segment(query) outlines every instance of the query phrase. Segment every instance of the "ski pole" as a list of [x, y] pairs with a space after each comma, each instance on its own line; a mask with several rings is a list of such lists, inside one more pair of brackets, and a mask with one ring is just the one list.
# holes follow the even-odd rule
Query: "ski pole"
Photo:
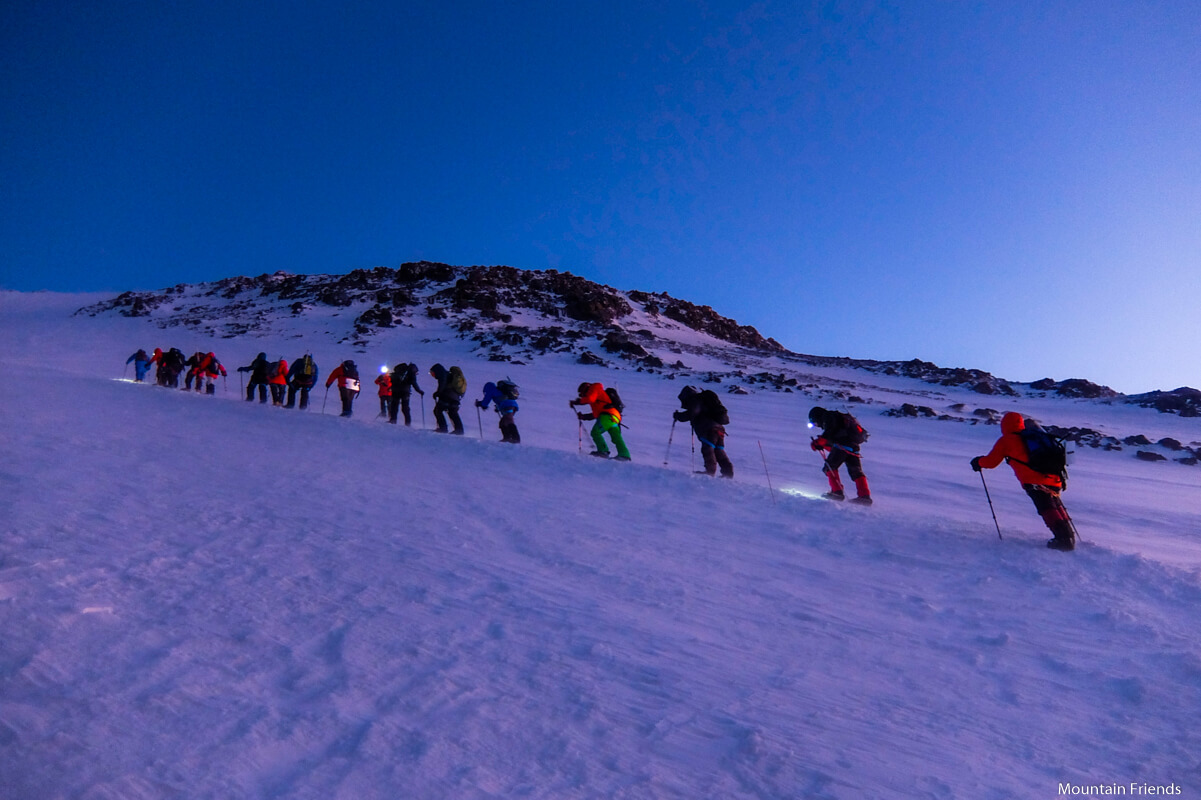
[[990, 509], [998, 534], [999, 539], [1003, 539], [995, 513], [995, 512], [983, 473], [981, 470], [980, 475], [984, 488]]
[[774, 490], [771, 483], [767, 465], [762, 445], [760, 440], [757, 441], [761, 454], [761, 459], [762, 459], [769, 488], [769, 493], [771, 497], [774, 506], [776, 502], [774, 498]]
[[671, 430], [663, 464], [667, 467], [669, 459], [672, 442], [674, 435], [674, 429], [677, 421], [673, 418]]

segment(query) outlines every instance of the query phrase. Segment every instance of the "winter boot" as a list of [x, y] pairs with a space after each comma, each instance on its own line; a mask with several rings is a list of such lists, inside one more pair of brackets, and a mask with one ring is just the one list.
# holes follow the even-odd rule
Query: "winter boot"
[[872, 505], [872, 500], [870, 491], [866, 477], [860, 477], [854, 480], [857, 491], [857, 497], [851, 502], [867, 505]]
[[1073, 526], [1064, 509], [1061, 507], [1049, 509], [1041, 514], [1048, 528], [1055, 537], [1047, 542], [1047, 548], [1064, 551], [1072, 551], [1075, 547], [1075, 534]]

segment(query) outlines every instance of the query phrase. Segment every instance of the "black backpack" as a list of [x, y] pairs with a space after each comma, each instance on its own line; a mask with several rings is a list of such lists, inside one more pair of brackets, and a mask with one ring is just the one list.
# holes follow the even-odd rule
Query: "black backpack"
[[359, 375], [357, 367], [353, 361], [348, 360], [343, 362], [342, 367], [344, 376], [349, 379], [359, 380]]
[[498, 382], [496, 386], [499, 392], [506, 398], [512, 400], [516, 400], [519, 396], [519, 387], [507, 378]]
[[609, 409], [613, 409], [620, 413], [624, 412], [625, 406], [616, 388], [610, 388], [604, 389], [610, 400], [609, 404], [604, 408]]
[[700, 397], [701, 406], [707, 415], [721, 425], [725, 425], [729, 424], [729, 419], [728, 412], [714, 391], [707, 389], [701, 392]]
[[848, 443], [856, 446], [862, 444], [869, 438], [870, 434], [862, 426], [853, 415], [843, 412], [839, 412], [842, 416], [846, 431], [845, 438]]
[[1032, 420], [1027, 420], [1025, 428], [1018, 433], [1026, 449], [1028, 457], [1027, 462], [1012, 458], [1040, 474], [1058, 476], [1066, 489], [1067, 477], [1067, 450], [1063, 440], [1048, 433]]

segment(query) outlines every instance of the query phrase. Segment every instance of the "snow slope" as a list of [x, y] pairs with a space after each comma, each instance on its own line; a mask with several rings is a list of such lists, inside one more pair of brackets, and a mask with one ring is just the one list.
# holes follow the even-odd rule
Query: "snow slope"
[[[801, 422], [811, 399], [779, 392], [727, 397], [735, 482], [692, 476], [688, 432], [678, 426], [666, 451], [677, 381], [550, 360], [526, 367], [472, 360], [463, 342], [394, 339], [363, 355], [342, 352], [329, 340], [218, 340], [210, 344], [230, 369], [265, 348], [292, 357], [311, 346], [324, 372], [350, 354], [362, 365], [408, 360], [462, 364], [472, 388], [510, 373], [522, 386], [521, 447], [498, 444], [495, 418], [464, 409], [470, 437], [446, 437], [376, 422], [376, 400], [365, 392], [352, 419], [292, 411], [238, 401], [236, 386], [214, 398], [115, 381], [129, 352], [178, 342], [140, 319], [68, 317], [91, 298], [0, 293], [0, 621], [0, 769], [6, 798], [1042, 798], [1093, 785], [1176, 785], [1184, 798], [1201, 796], [1201, 647], [1196, 636], [1201, 584], [1201, 470], [1096, 451], [1079, 452], [1067, 501], [1086, 544], [1070, 555], [1046, 551], [1041, 523], [1005, 468], [986, 475], [1005, 539], [999, 539], [969, 459], [990, 447], [997, 428], [876, 416], [870, 403], [854, 410], [873, 433], [864, 462], [878, 500], [869, 510], [812, 499], [825, 487]], [[566, 404], [579, 381], [620, 379], [635, 464], [606, 463], [578, 455], [579, 429]], [[1198, 439], [1194, 421], [1104, 404], [1021, 400], [1022, 410], [1053, 421]], [[917, 391], [912, 383], [871, 376], [872, 400]]]

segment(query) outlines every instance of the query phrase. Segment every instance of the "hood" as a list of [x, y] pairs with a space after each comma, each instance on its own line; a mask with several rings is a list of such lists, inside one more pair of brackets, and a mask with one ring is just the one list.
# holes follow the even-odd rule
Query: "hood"
[[257, 357], [256, 360], [260, 360], [264, 361], [266, 360], [266, 356], [265, 352], [260, 352]]
[[1023, 416], [1017, 412], [1006, 412], [1002, 418], [1001, 423], [1002, 433], [1007, 434], [1017, 433], [1025, 429], [1025, 421]]
[[679, 393], [677, 398], [682, 404], [686, 404], [694, 397], [700, 393], [696, 387], [689, 385], [683, 388]]
[[441, 381], [446, 374], [446, 368], [438, 362], [430, 368], [430, 374], [437, 379]]

